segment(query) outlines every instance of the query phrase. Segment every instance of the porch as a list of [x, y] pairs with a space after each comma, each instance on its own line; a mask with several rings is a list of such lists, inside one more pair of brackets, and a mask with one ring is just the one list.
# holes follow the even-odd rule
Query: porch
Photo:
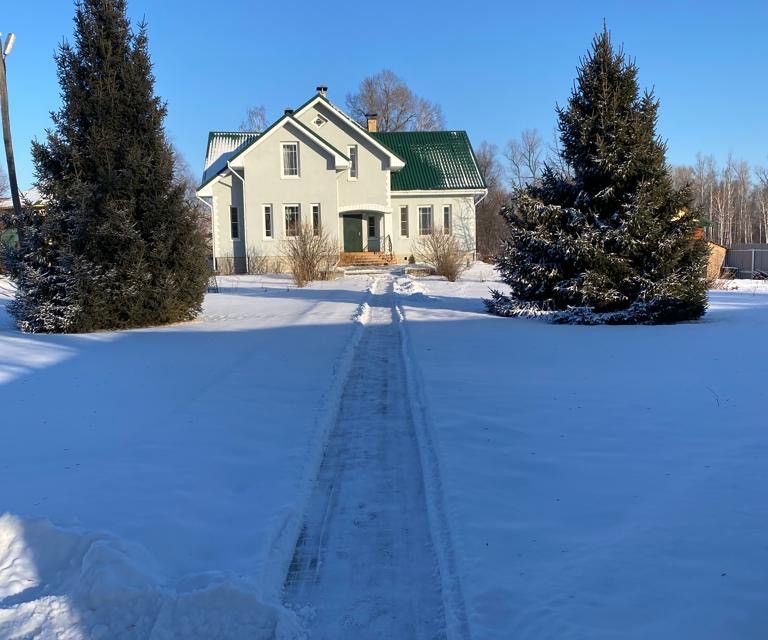
[[387, 266], [393, 262], [392, 240], [385, 227], [385, 214], [381, 212], [360, 210], [353, 212], [345, 212], [340, 215], [342, 231], [342, 250], [340, 254], [340, 266]]

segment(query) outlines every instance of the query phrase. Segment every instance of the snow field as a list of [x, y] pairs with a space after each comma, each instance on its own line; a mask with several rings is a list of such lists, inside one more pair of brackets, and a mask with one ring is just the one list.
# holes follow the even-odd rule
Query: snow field
[[702, 322], [662, 327], [573, 327], [487, 316], [480, 300], [490, 286], [477, 265], [455, 285], [434, 278], [418, 280], [424, 292], [401, 297], [415, 365], [421, 377], [434, 450], [439, 460], [445, 507], [473, 639], [697, 638], [758, 640], [768, 634], [768, 615], [765, 608], [768, 510], [762, 496], [768, 483], [768, 435], [764, 401], [764, 338], [768, 322], [768, 296], [752, 283], [742, 283], [749, 291], [710, 292], [710, 310]]
[[338, 387], [354, 351], [357, 323], [350, 322], [370, 294], [368, 279], [345, 279], [296, 290], [285, 276], [220, 278], [221, 293], [208, 296], [200, 321], [166, 328], [82, 336], [25, 336], [17, 332], [0, 308], [0, 402], [2, 406], [0, 471], [0, 637], [74, 638], [292, 638], [302, 635], [294, 616], [280, 606], [279, 593], [295, 542], [295, 530], [322, 447]]

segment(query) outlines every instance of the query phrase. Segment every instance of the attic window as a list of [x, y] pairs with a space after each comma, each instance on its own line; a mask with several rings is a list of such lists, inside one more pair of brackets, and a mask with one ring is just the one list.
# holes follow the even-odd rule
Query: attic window
[[320, 128], [322, 126], [327, 122], [327, 119], [323, 117], [324, 116], [318, 114], [313, 121], [316, 127]]

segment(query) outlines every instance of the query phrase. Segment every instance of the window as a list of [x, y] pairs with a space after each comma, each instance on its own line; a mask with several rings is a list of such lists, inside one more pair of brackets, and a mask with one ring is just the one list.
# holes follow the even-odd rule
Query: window
[[368, 238], [377, 238], [377, 226], [375, 217], [372, 216], [368, 218]]
[[452, 210], [451, 205], [443, 205], [443, 233], [446, 235], [450, 235], [452, 232]]
[[282, 161], [283, 177], [299, 177], [299, 166], [298, 143], [293, 142], [291, 143], [282, 143]]
[[235, 240], [240, 238], [239, 223], [238, 208], [233, 206], [234, 207], [230, 207], [231, 238]]
[[428, 235], [432, 234], [433, 224], [432, 206], [419, 207], [419, 235]]
[[265, 238], [273, 238], [274, 236], [273, 221], [272, 206], [268, 204], [263, 205], [264, 219], [264, 232]]
[[358, 179], [358, 149], [357, 145], [349, 145], [348, 148], [348, 153], [350, 160], [349, 179]]
[[313, 121], [316, 127], [320, 128], [322, 126], [327, 122], [327, 119], [322, 116], [323, 115], [318, 114]]
[[318, 236], [320, 235], [321, 221], [320, 204], [311, 204], [312, 215], [313, 235]]
[[400, 206], [400, 235], [403, 237], [409, 237], [409, 225], [408, 206]]
[[285, 217], [285, 230], [286, 236], [297, 236], [299, 232], [300, 222], [300, 205], [284, 205]]

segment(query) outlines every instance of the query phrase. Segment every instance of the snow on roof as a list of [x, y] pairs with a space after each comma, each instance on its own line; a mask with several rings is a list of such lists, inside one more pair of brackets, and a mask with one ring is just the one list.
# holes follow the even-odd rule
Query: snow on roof
[[209, 133], [208, 145], [205, 161], [203, 178], [202, 182], [205, 183], [213, 176], [222, 171], [226, 166], [228, 161], [238, 153], [241, 149], [260, 137], [261, 133], [255, 132], [218, 132], [214, 131]]
[[[29, 203], [33, 206], [40, 206], [43, 200], [42, 195], [36, 187], [33, 187], [25, 191], [20, 192], [20, 198], [23, 203]], [[11, 197], [0, 198], [0, 210], [9, 210], [13, 208], [13, 203]]]

